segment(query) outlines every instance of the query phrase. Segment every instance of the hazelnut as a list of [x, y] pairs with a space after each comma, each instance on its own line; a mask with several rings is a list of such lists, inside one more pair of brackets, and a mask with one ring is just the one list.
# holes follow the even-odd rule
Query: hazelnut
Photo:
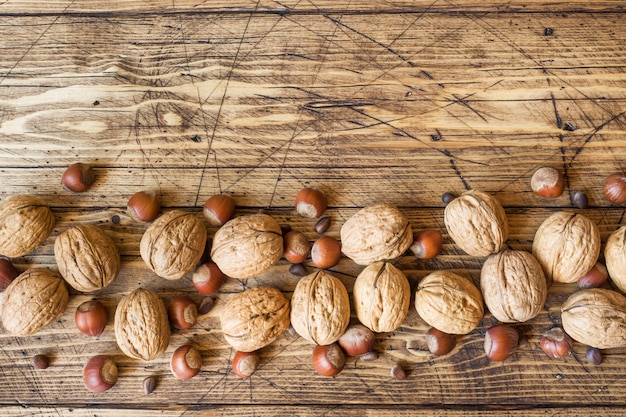
[[456, 198], [457, 198], [457, 195], [453, 193], [449, 192], [444, 192], [441, 197], [441, 199], [445, 206], [446, 206]]
[[314, 231], [319, 234], [323, 234], [324, 233], [329, 229], [331, 222], [331, 218], [328, 216], [323, 216], [318, 220], [314, 226]]
[[317, 373], [323, 376], [334, 376], [340, 373], [344, 368], [346, 361], [345, 354], [337, 343], [333, 343], [326, 345], [316, 345], [313, 350], [312, 357], [313, 365]]
[[359, 324], [350, 325], [343, 334], [339, 337], [338, 342], [348, 356], [357, 357], [368, 353], [372, 351], [375, 343], [375, 334], [368, 328]]
[[13, 265], [9, 260], [4, 258], [0, 258], [0, 291], [4, 291], [8, 286], [18, 275], [17, 271]]
[[295, 264], [301, 263], [307, 259], [311, 250], [311, 246], [308, 240], [304, 234], [300, 232], [292, 230], [283, 236], [284, 244], [284, 249], [283, 254], [286, 260]]
[[300, 277], [306, 276], [309, 273], [304, 265], [300, 264], [292, 264], [289, 269], [289, 272], [294, 275]]
[[448, 333], [443, 332], [433, 327], [431, 327], [426, 334], [426, 340], [427, 346], [430, 352], [435, 355], [443, 355], [447, 354], [453, 350], [456, 345], [456, 336]]
[[258, 366], [260, 359], [259, 355], [256, 351], [250, 352], [242, 352], [238, 351], [235, 355], [232, 361], [232, 369], [235, 374], [239, 377], [243, 379], [250, 377], [256, 370]]
[[82, 163], [74, 163], [67, 168], [63, 174], [61, 179], [61, 183], [64, 189], [78, 193], [87, 191], [95, 181], [95, 175], [93, 169], [90, 165]]
[[443, 239], [441, 233], [437, 230], [420, 230], [422, 231], [413, 232], [413, 242], [410, 247], [410, 249], [417, 258], [422, 260], [426, 260], [434, 258], [441, 252]]
[[311, 260], [314, 266], [318, 268], [325, 269], [331, 268], [337, 265], [341, 258], [341, 246], [337, 239], [331, 236], [323, 236], [315, 240], [311, 248]]
[[152, 393], [155, 389], [157, 385], [157, 377], [155, 376], [150, 376], [145, 378], [142, 382], [142, 387], [144, 391], [145, 394], [148, 395]]
[[614, 204], [621, 205], [626, 204], [626, 175], [619, 173], [614, 173], [607, 177], [603, 185], [603, 193], [606, 199], [610, 202]]
[[327, 199], [323, 192], [315, 188], [306, 187], [299, 191], [296, 197], [295, 204], [296, 210], [300, 216], [310, 218], [318, 218], [323, 214], [327, 207]]
[[42, 354], [37, 354], [31, 358], [31, 364], [34, 368], [39, 369], [46, 369], [48, 368], [50, 363], [49, 359], [46, 355]]
[[586, 194], [584, 191], [578, 190], [572, 195], [571, 200], [572, 204], [576, 207], [580, 209], [586, 209], [589, 207], [588, 203], [588, 199]]
[[546, 198], [556, 198], [562, 195], [565, 183], [560, 171], [552, 167], [546, 166], [537, 169], [531, 177], [531, 188], [536, 195]]
[[485, 336], [484, 348], [488, 358], [494, 361], [503, 361], [510, 357], [517, 347], [519, 342], [519, 332], [512, 326], [505, 324], [498, 324], [487, 329]]
[[192, 282], [195, 289], [201, 294], [209, 296], [217, 293], [227, 278], [214, 262], [205, 262], [197, 267], [192, 274]]
[[107, 324], [107, 316], [106, 309], [100, 301], [94, 300], [84, 302], [77, 307], [75, 314], [75, 324], [79, 331], [87, 336], [96, 337], [102, 334]]
[[606, 267], [600, 262], [596, 262], [593, 268], [577, 281], [577, 284], [580, 289], [584, 289], [601, 287], [608, 279], [608, 272]]
[[221, 226], [231, 219], [235, 211], [236, 204], [234, 200], [231, 196], [224, 194], [210, 196], [203, 205], [203, 214], [211, 226], [217, 227]]
[[159, 200], [154, 191], [140, 191], [131, 196], [127, 204], [127, 211], [130, 217], [134, 220], [142, 222], [151, 222], [157, 218], [161, 209], [161, 205]]
[[603, 357], [602, 353], [599, 349], [592, 347], [588, 347], [586, 353], [586, 358], [589, 363], [593, 365], [598, 366], [603, 362]]
[[199, 351], [193, 345], [183, 345], [176, 349], [172, 355], [170, 363], [170, 368], [172, 373], [177, 379], [184, 380], [191, 379], [199, 373], [202, 365], [202, 359]]
[[400, 365], [396, 364], [395, 366], [394, 364], [390, 370], [390, 374], [392, 378], [400, 380], [403, 380], [407, 378], [406, 372]]
[[190, 328], [195, 324], [198, 314], [197, 306], [191, 298], [186, 296], [180, 296], [172, 299], [168, 306], [168, 314], [170, 322], [173, 328], [178, 329], [186, 329]]
[[540, 346], [546, 355], [552, 358], [563, 358], [569, 355], [572, 350], [570, 339], [560, 327], [555, 327], [545, 332], [544, 332], [540, 339]]
[[92, 392], [96, 393], [100, 393], [110, 389], [116, 384], [118, 377], [118, 369], [116, 364], [110, 357], [103, 355], [96, 355], [88, 360], [83, 369], [83, 379], [85, 387]]

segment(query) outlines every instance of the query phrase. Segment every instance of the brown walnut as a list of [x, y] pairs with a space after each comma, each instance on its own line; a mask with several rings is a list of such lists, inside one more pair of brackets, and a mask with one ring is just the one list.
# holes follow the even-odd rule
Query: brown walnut
[[211, 253], [211, 258], [226, 275], [233, 278], [245, 279], [256, 276], [268, 270], [281, 258], [283, 251], [283, 241], [281, 228], [274, 218], [266, 214], [252, 214], [234, 218], [223, 225], [214, 235]]
[[46, 268], [32, 268], [21, 274], [6, 288], [0, 314], [4, 328], [11, 334], [18, 336], [26, 336], [34, 334], [60, 316], [65, 310], [68, 304], [69, 296], [63, 278], [55, 272]]
[[279, 290], [272, 287], [263, 286], [249, 289], [233, 296], [225, 305], [220, 315], [221, 327], [227, 342], [238, 351], [251, 352], [266, 346], [273, 342], [289, 327], [290, 309], [290, 303]]
[[120, 300], [116, 309], [114, 324], [115, 335], [117, 343], [123, 353], [132, 358], [141, 359], [148, 361], [153, 359], [162, 354], [167, 349], [170, 338], [170, 328], [165, 304], [155, 292], [149, 290], [138, 288]]
[[564, 283], [572, 283], [583, 277], [596, 264], [600, 251], [600, 235], [598, 227], [589, 219], [583, 215], [572, 212], [559, 211], [552, 214], [541, 224], [536, 232], [532, 246], [532, 253], [540, 263], [548, 280]]
[[55, 224], [55, 219], [49, 207], [39, 198], [27, 195], [19, 195], [8, 198], [0, 207], [0, 255], [11, 257], [18, 257], [23, 256], [31, 252], [45, 241], [52, 231]]
[[207, 231], [204, 222], [195, 214], [179, 210], [173, 210], [165, 213], [156, 219], [147, 229], [142, 237], [140, 244], [141, 257], [151, 270], [161, 277], [170, 280], [177, 280], [192, 272], [202, 257], [207, 239]]
[[489, 256], [485, 261], [481, 270], [480, 283], [483, 298], [487, 307], [494, 317], [504, 323], [524, 322], [533, 318], [541, 311], [546, 300], [548, 291], [547, 281], [540, 264], [530, 253], [524, 251], [506, 250]]
[[418, 285], [415, 297], [415, 307], [421, 318], [432, 327], [449, 334], [466, 334], [476, 328], [484, 315], [483, 299], [479, 290], [471, 281], [453, 272], [447, 271], [435, 271], [423, 278]]
[[115, 280], [120, 270], [120, 255], [112, 239], [99, 227], [89, 224], [85, 224], [67, 230], [56, 238], [54, 246], [55, 259], [60, 273], [71, 287], [82, 292], [91, 292], [99, 290], [107, 286]]
[[340, 233], [342, 252], [356, 263], [360, 265], [368, 265], [378, 261], [395, 259], [407, 251], [413, 241], [412, 230], [407, 218], [398, 208], [390, 204], [384, 203], [362, 208], [352, 216], [342, 225]]
[[404, 273], [388, 262], [379, 261], [372, 264], [363, 269], [354, 282], [353, 297], [356, 315], [360, 322], [374, 332], [390, 332], [396, 330], [402, 323], [408, 314], [410, 299], [410, 285]]
[[500, 250], [508, 238], [509, 228], [507, 216], [500, 202], [494, 197], [486, 193], [475, 190], [469, 190], [450, 202], [444, 210], [444, 220], [446, 228], [450, 236], [459, 247], [469, 255], [474, 256], [487, 256]]
[[626, 347], [626, 297], [616, 291], [600, 288], [594, 288], [574, 292], [563, 304], [561, 308], [561, 315], [563, 327], [567, 334], [575, 340], [581, 343], [600, 349]]
[[606, 265], [607, 270], [611, 279], [621, 291], [626, 292], [626, 226], [622, 226], [612, 233], [607, 239], [604, 252]]
[[305, 339], [318, 345], [328, 345], [338, 340], [345, 331], [349, 323], [350, 317], [350, 302], [346, 288], [340, 280], [327, 272], [319, 270], [300, 279], [295, 288], [291, 300], [291, 324], [298, 334]]

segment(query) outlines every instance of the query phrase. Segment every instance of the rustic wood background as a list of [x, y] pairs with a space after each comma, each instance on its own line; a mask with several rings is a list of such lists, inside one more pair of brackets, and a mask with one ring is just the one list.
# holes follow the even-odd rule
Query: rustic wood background
[[[625, 171], [626, 75], [625, 1], [477, 1], [463, 0], [369, 1], [329, 0], [301, 1], [81, 0], [46, 2], [7, 0], [0, 3], [0, 202], [15, 194], [32, 194], [45, 199], [58, 220], [50, 239], [31, 254], [13, 260], [21, 272], [31, 265], [55, 268], [52, 245], [57, 234], [79, 223], [99, 224], [113, 237], [122, 255], [123, 269], [115, 283], [95, 295], [72, 293], [69, 307], [61, 318], [31, 338], [0, 334], [0, 414], [34, 416], [158, 415], [169, 416], [466, 416], [623, 415], [626, 411], [626, 349], [607, 350], [601, 367], [590, 366], [584, 358], [585, 346], [576, 343], [574, 355], [562, 360], [549, 359], [537, 346], [541, 333], [560, 322], [559, 304], [576, 289], [575, 285], [553, 285], [542, 314], [521, 326], [528, 340], [506, 363], [490, 363], [483, 351], [484, 329], [495, 322], [490, 315], [447, 356], [435, 357], [425, 349], [424, 333], [428, 327], [413, 309], [398, 332], [377, 335], [378, 361], [351, 360], [337, 378], [318, 377], [310, 363], [311, 344], [287, 333], [262, 351], [261, 369], [245, 381], [230, 372], [232, 352], [221, 335], [218, 316], [222, 304], [234, 293], [259, 284], [277, 285], [288, 297], [297, 282], [285, 260], [261, 276], [245, 281], [229, 279], [221, 290], [216, 308], [187, 331], [174, 331], [167, 353], [148, 363], [124, 357], [115, 342], [112, 319], [118, 299], [139, 286], [154, 289], [166, 300], [185, 293], [200, 301], [189, 276], [171, 283], [152, 274], [139, 257], [139, 240], [147, 225], [134, 223], [124, 211], [129, 196], [142, 189], [156, 189], [166, 210], [180, 208], [200, 214], [203, 201], [217, 192], [234, 196], [238, 215], [263, 210], [314, 240], [313, 221], [299, 217], [292, 206], [298, 189], [311, 184], [327, 193], [333, 223], [328, 234], [338, 237], [341, 224], [360, 207], [385, 201], [399, 205], [415, 229], [435, 228], [444, 232], [444, 250], [440, 257], [423, 263], [408, 255], [395, 261], [415, 285], [419, 279], [434, 269], [451, 269], [477, 281], [483, 259], [465, 255], [445, 234], [441, 193], [478, 189], [494, 194], [504, 205], [511, 223], [510, 247], [529, 250], [537, 226], [553, 211], [572, 208], [569, 196], [578, 189], [587, 192], [591, 206], [583, 212], [599, 225], [603, 240], [624, 222], [624, 208], [612, 206], [602, 197], [602, 183], [607, 174]], [[93, 354], [112, 354], [121, 369], [118, 385], [104, 394], [91, 394], [82, 385], [82, 365]], [[74, 308], [91, 297], [104, 301], [110, 317], [104, 334], [95, 340], [82, 336], [73, 324]], [[554, 165], [566, 175], [567, 190], [558, 200], [539, 199], [529, 190], [530, 175], [541, 165]], [[204, 362], [201, 374], [181, 383], [169, 373], [169, 356], [186, 341], [200, 348]], [[64, 192], [59, 183], [63, 169], [77, 160], [95, 165], [98, 180], [87, 194]], [[345, 258], [332, 270], [349, 288], [361, 268]], [[29, 359], [40, 352], [53, 359], [47, 370], [33, 370]], [[145, 396], [140, 383], [148, 375], [160, 376], [156, 392]], [[393, 380], [388, 371], [397, 362], [408, 370], [408, 380]]]

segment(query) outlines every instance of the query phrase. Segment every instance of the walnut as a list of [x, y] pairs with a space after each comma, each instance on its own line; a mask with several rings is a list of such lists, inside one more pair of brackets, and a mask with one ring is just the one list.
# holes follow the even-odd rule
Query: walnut
[[509, 229], [507, 216], [502, 206], [496, 198], [483, 192], [475, 190], [469, 190], [450, 202], [444, 210], [444, 222], [450, 236], [463, 251], [472, 256], [487, 256], [500, 250], [508, 237]]
[[116, 279], [120, 269], [120, 255], [112, 239], [100, 228], [94, 225], [86, 224], [66, 230], [56, 238], [54, 246], [55, 259], [60, 273], [72, 288], [82, 292], [92, 292], [104, 288]]
[[168, 346], [170, 338], [170, 330], [166, 308], [164, 303], [155, 292], [142, 288], [138, 288], [120, 300], [116, 309], [114, 325], [115, 335], [117, 343], [122, 352], [131, 358], [151, 360], [164, 353]]
[[548, 288], [546, 279], [540, 264], [530, 253], [524, 251], [506, 250], [489, 256], [485, 261], [481, 270], [480, 283], [483, 298], [487, 307], [494, 317], [504, 323], [524, 322], [533, 318], [540, 312], [547, 298]]
[[380, 261], [372, 264], [363, 269], [354, 282], [353, 297], [356, 315], [360, 322], [374, 332], [390, 332], [396, 330], [402, 323], [408, 314], [411, 292], [408, 280], [404, 273], [388, 262]]
[[280, 225], [270, 216], [266, 214], [252, 214], [234, 218], [223, 225], [214, 235], [211, 255], [212, 259], [227, 276], [240, 279], [251, 278], [268, 270], [281, 258], [283, 251], [283, 240]]
[[425, 322], [439, 330], [451, 334], [466, 334], [476, 328], [484, 315], [483, 299], [479, 290], [471, 281], [451, 271], [435, 271], [424, 277], [418, 285], [415, 297], [415, 306], [418, 313]]
[[578, 291], [571, 295], [563, 304], [561, 308], [561, 315], [563, 327], [567, 334], [575, 340], [581, 343], [600, 349], [626, 347], [626, 297], [615, 291], [599, 288]]
[[221, 327], [227, 342], [236, 350], [246, 352], [251, 352], [266, 346], [273, 342], [289, 327], [290, 307], [289, 301], [284, 297], [281, 291], [272, 287], [262, 286], [249, 289], [233, 296], [225, 305], [220, 314]]
[[177, 280], [192, 272], [202, 257], [207, 239], [207, 231], [204, 222], [195, 214], [179, 210], [172, 210], [157, 218], [148, 228], [142, 237], [140, 244], [141, 257], [151, 270], [161, 277], [170, 280]]
[[626, 292], [626, 226], [622, 226], [610, 235], [606, 241], [604, 253], [607, 270], [611, 279], [621, 291]]
[[368, 265], [377, 261], [394, 259], [402, 255], [410, 246], [413, 241], [413, 237], [411, 227], [407, 219], [401, 211], [391, 204], [384, 203], [363, 208], [357, 212], [346, 221], [341, 228], [340, 235], [343, 253], [359, 265]]
[[298, 334], [305, 339], [318, 345], [328, 345], [336, 341], [345, 331], [350, 321], [350, 302], [346, 288], [340, 280], [327, 272], [319, 270], [300, 279], [295, 288], [291, 300], [291, 324]]
[[31, 268], [20, 275], [7, 287], [4, 293], [4, 298], [0, 315], [5, 329], [10, 333], [17, 336], [26, 336], [34, 334], [60, 316], [66, 309], [69, 297], [63, 278], [55, 272], [46, 268]]
[[49, 207], [39, 198], [27, 195], [18, 195], [8, 198], [0, 207], [0, 254], [9, 257], [19, 257], [28, 254], [45, 241], [52, 231], [55, 224], [55, 219]]
[[541, 265], [548, 280], [564, 283], [571, 283], [575, 282], [587, 273], [596, 264], [600, 251], [600, 234], [597, 226], [585, 216], [577, 213], [560, 211], [551, 215], [540, 225], [535, 235], [532, 247], [532, 252]]

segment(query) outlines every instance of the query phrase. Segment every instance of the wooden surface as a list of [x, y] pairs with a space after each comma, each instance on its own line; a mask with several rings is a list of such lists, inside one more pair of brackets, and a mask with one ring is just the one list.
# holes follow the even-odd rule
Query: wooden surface
[[[601, 367], [590, 366], [584, 358], [585, 346], [575, 344], [575, 355], [562, 360], [549, 359], [537, 346], [541, 333], [560, 322], [559, 307], [576, 285], [553, 285], [542, 313], [520, 327], [528, 339], [506, 363], [489, 362], [483, 351], [484, 329], [496, 321], [488, 313], [478, 329], [461, 338], [453, 353], [437, 358], [426, 351], [424, 334], [428, 327], [412, 308], [400, 330], [376, 336], [380, 359], [366, 363], [352, 358], [339, 376], [328, 379], [315, 374], [310, 362], [311, 344], [287, 333], [262, 351], [261, 368], [248, 380], [240, 380], [229, 370], [233, 353], [221, 335], [218, 317], [221, 305], [242, 289], [263, 284], [278, 286], [288, 297], [297, 282], [284, 259], [268, 273], [246, 281], [229, 279], [221, 290], [216, 307], [188, 331], [174, 331], [167, 353], [148, 363], [124, 357], [115, 342], [112, 317], [119, 298], [138, 287], [153, 288], [166, 300], [185, 293], [200, 301], [189, 276], [171, 283], [152, 274], [139, 257], [139, 241], [147, 225], [134, 223], [124, 211], [129, 196], [141, 189], [156, 189], [166, 210], [181, 208], [201, 215], [202, 202], [217, 192], [234, 196], [238, 215], [263, 210], [314, 240], [313, 221], [298, 217], [293, 208], [296, 192], [309, 184], [327, 193], [333, 223], [328, 234], [338, 237], [341, 224], [360, 207], [385, 201], [399, 205], [415, 229], [436, 228], [444, 232], [444, 250], [437, 259], [422, 262], [407, 254], [394, 262], [409, 275], [412, 286], [432, 269], [450, 269], [477, 281], [483, 259], [467, 256], [446, 236], [440, 194], [477, 188], [495, 195], [504, 205], [511, 225], [510, 248], [529, 250], [536, 228], [554, 210], [571, 209], [570, 194], [584, 189], [592, 206], [584, 211], [599, 227], [603, 241], [624, 221], [624, 208], [612, 206], [601, 195], [602, 182], [609, 173], [625, 170], [626, 76], [626, 15], [621, 1], [325, 1], [62, 1], [40, 2], [7, 0], [0, 5], [0, 202], [15, 194], [34, 194], [52, 206], [58, 224], [49, 238], [31, 254], [13, 260], [21, 272], [30, 266], [56, 267], [53, 254], [54, 237], [71, 226], [84, 223], [100, 224], [114, 240], [122, 255], [122, 270], [116, 282], [93, 296], [72, 292], [69, 305], [62, 317], [31, 338], [0, 334], [0, 414], [7, 415], [319, 416], [609, 416], [626, 414], [626, 349], [607, 350]], [[118, 385], [104, 394], [91, 394], [82, 385], [82, 365], [94, 354], [112, 354], [121, 369]], [[91, 297], [104, 301], [110, 317], [105, 333], [97, 339], [86, 338], [74, 328], [74, 308]], [[554, 165], [567, 176], [566, 193], [556, 200], [539, 199], [529, 190], [530, 175], [541, 165]], [[203, 371], [191, 381], [179, 382], [169, 372], [170, 353], [187, 341], [198, 347], [203, 355]], [[77, 160], [95, 165], [97, 183], [85, 194], [66, 193], [58, 183], [65, 168]], [[345, 257], [332, 271], [350, 288], [360, 268]], [[51, 356], [51, 368], [35, 371], [28, 362], [38, 352]], [[160, 377], [155, 393], [143, 395], [140, 382], [149, 374]], [[397, 382], [388, 375], [394, 362], [406, 367], [409, 379]]]

